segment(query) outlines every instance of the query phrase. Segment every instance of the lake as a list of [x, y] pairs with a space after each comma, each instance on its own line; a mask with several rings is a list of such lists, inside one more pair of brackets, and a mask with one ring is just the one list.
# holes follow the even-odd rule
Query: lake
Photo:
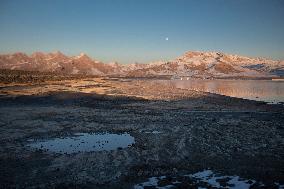
[[207, 92], [224, 95], [234, 97], [246, 99], [266, 102], [275, 104], [284, 102], [284, 81], [260, 80], [212, 80], [192, 79], [187, 80], [170, 80], [169, 83], [174, 84], [177, 88], [186, 89]]

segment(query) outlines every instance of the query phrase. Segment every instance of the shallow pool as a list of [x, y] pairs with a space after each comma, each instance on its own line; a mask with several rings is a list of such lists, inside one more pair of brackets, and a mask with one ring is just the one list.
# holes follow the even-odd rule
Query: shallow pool
[[35, 140], [31, 142], [28, 146], [34, 149], [45, 150], [56, 153], [68, 154], [82, 152], [103, 151], [107, 151], [125, 148], [129, 147], [135, 143], [134, 137], [127, 133], [120, 134], [104, 133], [78, 133], [70, 137], [59, 138], [55, 138], [47, 140]]

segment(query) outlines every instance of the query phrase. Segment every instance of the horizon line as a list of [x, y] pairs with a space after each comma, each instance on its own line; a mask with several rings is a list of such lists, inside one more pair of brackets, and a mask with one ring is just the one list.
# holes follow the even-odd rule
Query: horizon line
[[205, 50], [204, 51], [200, 50], [190, 50], [186, 51], [178, 56], [172, 59], [170, 59], [164, 60], [160, 59], [144, 62], [140, 62], [135, 60], [128, 63], [122, 62], [115, 60], [104, 62], [106, 61], [102, 61], [91, 55], [91, 56], [87, 53], [83, 52], [75, 53], [77, 54], [70, 53], [66, 53], [61, 50], [60, 50], [56, 49], [58, 50], [46, 51], [38, 51], [38, 50], [31, 52], [19, 51], [9, 52], [0, 52], [0, 55], [13, 55], [19, 53], [25, 54], [26, 55], [30, 57], [34, 54], [36, 53], [51, 54], [60, 53], [68, 57], [74, 57], [79, 56], [83, 54], [87, 56], [91, 59], [94, 60], [99, 61], [102, 63], [110, 63], [129, 64], [134, 64], [136, 63], [141, 64], [145, 64], [162, 61], [171, 61], [176, 59], [190, 52], [207, 53], [219, 53], [227, 55], [243, 57], [255, 59], [263, 59], [277, 61], [284, 61], [284, 59], [280, 59], [263, 56], [241, 55], [243, 54], [233, 53], [228, 53], [223, 51]]

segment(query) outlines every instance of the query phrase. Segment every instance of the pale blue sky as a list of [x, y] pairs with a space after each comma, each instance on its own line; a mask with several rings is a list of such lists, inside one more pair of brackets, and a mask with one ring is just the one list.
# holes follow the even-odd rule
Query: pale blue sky
[[[198, 0], [194, 1], [186, 0], [0, 0], [0, 53], [9, 53], [17, 51], [25, 52], [29, 54], [35, 51], [51, 52], [59, 50], [68, 55], [74, 55], [84, 52], [94, 58], [107, 62], [116, 60], [121, 63], [144, 62], [172, 59], [190, 50], [209, 51], [219, 51], [250, 56], [258, 56], [276, 59], [284, 59], [284, 0]], [[169, 40], [165, 40], [168, 36]]]

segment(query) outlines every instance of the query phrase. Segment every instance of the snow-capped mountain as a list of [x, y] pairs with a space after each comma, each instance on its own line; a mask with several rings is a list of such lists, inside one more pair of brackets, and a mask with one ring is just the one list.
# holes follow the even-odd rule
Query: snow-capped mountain
[[206, 52], [190, 51], [172, 61], [162, 62], [153, 63], [142, 69], [134, 70], [128, 73], [128, 75], [133, 76], [170, 75], [177, 76], [200, 77], [206, 78], [211, 77], [265, 77], [284, 76], [284, 61], [278, 61], [261, 58], [251, 58], [242, 56], [226, 54], [218, 52]]
[[105, 75], [113, 72], [113, 66], [106, 64], [96, 60], [94, 60], [87, 56], [86, 54], [82, 53], [78, 56], [69, 57], [65, 55], [58, 51], [53, 53], [46, 53], [38, 52], [34, 53], [30, 56], [23, 53], [16, 53], [9, 55], [0, 55], [0, 68], [3, 69], [24, 70], [33, 71], [52, 72], [68, 74], [78, 74], [101, 75]]
[[242, 56], [226, 54], [218, 52], [205, 52], [191, 51], [171, 61], [161, 61], [144, 64], [140, 64], [136, 63], [132, 64], [118, 64], [117, 62], [107, 63], [103, 63], [97, 60], [92, 59], [86, 54], [82, 53], [78, 56], [67, 56], [58, 51], [59, 52], [49, 53], [36, 52], [29, 56], [20, 52], [12, 54], [0, 55], [0, 69], [28, 70], [33, 71], [52, 72], [68, 74], [78, 74], [101, 75], [99, 76], [108, 75], [125, 76], [134, 77], [165, 76], [175, 76], [198, 77], [208, 78], [209, 77], [271, 77], [284, 76], [284, 61], [279, 61], [260, 58], [251, 58]]

